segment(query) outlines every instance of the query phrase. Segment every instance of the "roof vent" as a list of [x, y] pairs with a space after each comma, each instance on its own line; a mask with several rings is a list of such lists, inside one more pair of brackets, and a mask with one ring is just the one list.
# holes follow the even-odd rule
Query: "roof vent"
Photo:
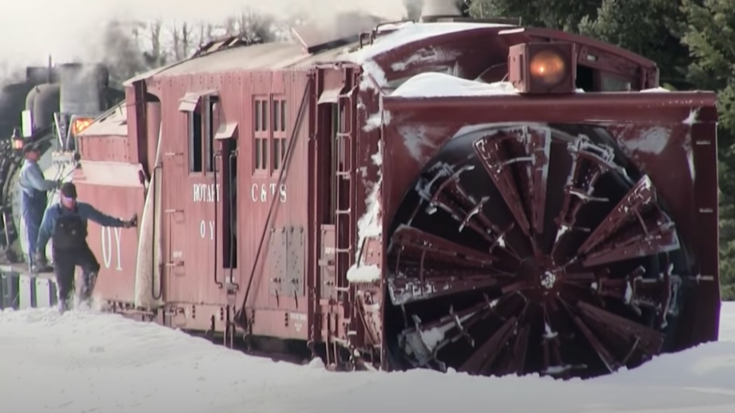
[[433, 22], [443, 18], [461, 17], [462, 15], [456, 0], [424, 0], [422, 9], [421, 20], [423, 22]]

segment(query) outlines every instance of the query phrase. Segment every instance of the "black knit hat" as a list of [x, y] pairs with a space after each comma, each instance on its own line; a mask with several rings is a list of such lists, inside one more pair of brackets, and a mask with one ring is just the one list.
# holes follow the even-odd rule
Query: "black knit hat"
[[69, 182], [67, 182], [62, 185], [60, 189], [61, 195], [67, 198], [75, 199], [77, 198], [77, 194], [76, 187], [73, 183]]
[[27, 144], [27, 145], [23, 147], [23, 153], [24, 155], [29, 153], [32, 152], [40, 152], [40, 149], [34, 144]]

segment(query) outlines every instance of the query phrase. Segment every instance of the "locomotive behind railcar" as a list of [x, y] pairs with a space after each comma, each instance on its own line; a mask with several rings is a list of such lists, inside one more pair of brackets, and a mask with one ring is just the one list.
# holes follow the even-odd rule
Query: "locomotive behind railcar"
[[100, 114], [124, 97], [120, 91], [110, 87], [108, 69], [102, 65], [71, 63], [51, 65], [44, 67], [26, 67], [26, 81], [6, 86], [3, 90], [0, 102], [0, 133], [2, 137], [0, 175], [3, 184], [0, 198], [3, 214], [3, 245], [5, 252], [4, 262], [11, 264], [22, 262], [29, 252], [19, 204], [20, 200], [18, 180], [18, 173], [22, 164], [22, 148], [26, 145], [35, 145], [40, 149], [42, 156], [39, 163], [48, 179], [69, 179], [71, 171], [77, 166], [74, 156], [76, 135], [91, 123]]
[[121, 217], [137, 211], [141, 218], [137, 233], [90, 226], [90, 244], [103, 263], [96, 294], [114, 311], [213, 336], [231, 346], [242, 339], [251, 346], [272, 352], [312, 351], [334, 366], [455, 369], [476, 374], [540, 373], [557, 377], [589, 377], [641, 364], [655, 355], [717, 339], [719, 309], [715, 95], [710, 92], [668, 92], [659, 88], [656, 63], [611, 45], [568, 33], [458, 17], [450, 2], [433, 14], [425, 11], [421, 22], [384, 23], [352, 38], [335, 38], [308, 27], [294, 31], [298, 42], [246, 45], [235, 37], [206, 44], [195, 56], [128, 80], [125, 104], [79, 134], [80, 168], [73, 173], [81, 197]]

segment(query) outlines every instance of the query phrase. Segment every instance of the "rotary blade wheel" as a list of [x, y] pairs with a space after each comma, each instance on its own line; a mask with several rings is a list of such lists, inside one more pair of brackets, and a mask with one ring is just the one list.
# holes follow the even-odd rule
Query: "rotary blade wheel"
[[388, 290], [392, 303], [385, 320], [392, 354], [406, 367], [449, 369], [481, 375], [494, 375], [538, 373], [558, 378], [591, 377], [639, 365], [664, 350], [678, 312], [680, 278], [674, 275], [684, 260], [675, 227], [660, 205], [650, 179], [636, 170], [615, 148], [613, 139], [602, 129], [569, 124], [553, 127], [534, 125], [505, 126], [474, 131], [451, 140], [426, 168], [405, 197], [393, 221], [390, 232]]

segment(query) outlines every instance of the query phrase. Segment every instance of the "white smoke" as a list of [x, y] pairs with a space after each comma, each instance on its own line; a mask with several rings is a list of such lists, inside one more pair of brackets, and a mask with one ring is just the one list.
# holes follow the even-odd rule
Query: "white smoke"
[[100, 38], [112, 20], [144, 20], [160, 19], [166, 22], [211, 22], [220, 21], [248, 10], [285, 19], [295, 14], [304, 15], [325, 25], [334, 24], [335, 16], [346, 11], [362, 11], [392, 20], [402, 19], [407, 12], [402, 0], [225, 0], [192, 1], [170, 0], [24, 0], [4, 2], [0, 19], [0, 62], [8, 62], [12, 65], [45, 64], [49, 55], [53, 55], [55, 61], [82, 61], [98, 58], [100, 51]]

